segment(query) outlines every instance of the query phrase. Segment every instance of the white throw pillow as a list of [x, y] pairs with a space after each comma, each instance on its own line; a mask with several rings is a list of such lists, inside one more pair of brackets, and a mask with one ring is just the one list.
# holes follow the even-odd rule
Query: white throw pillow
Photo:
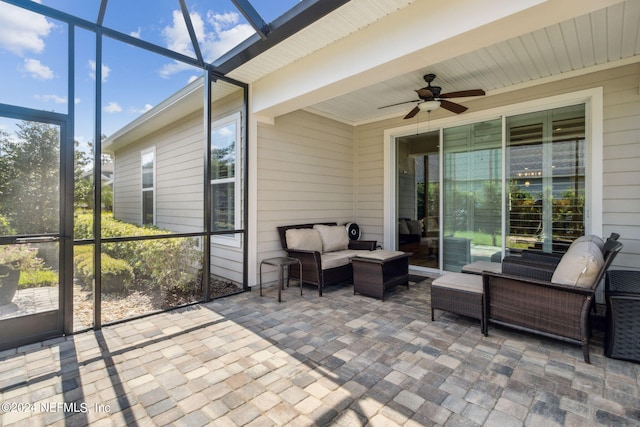
[[313, 228], [319, 232], [321, 239], [323, 252], [330, 252], [348, 249], [349, 241], [348, 232], [345, 226], [332, 226], [317, 224]]
[[555, 283], [588, 288], [592, 285], [604, 263], [602, 252], [596, 243], [592, 241], [582, 241], [570, 246], [569, 250], [564, 254], [554, 272], [551, 281]]
[[285, 235], [288, 249], [308, 250], [322, 252], [322, 241], [319, 232], [316, 230], [308, 228], [307, 229], [302, 228], [298, 229], [290, 229], [286, 230]]

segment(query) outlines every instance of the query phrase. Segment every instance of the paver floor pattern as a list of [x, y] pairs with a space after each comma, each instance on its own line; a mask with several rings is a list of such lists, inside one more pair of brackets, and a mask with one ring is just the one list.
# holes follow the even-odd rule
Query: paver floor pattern
[[284, 291], [283, 302], [278, 304], [274, 287], [263, 296], [249, 292], [88, 332], [0, 352], [0, 426], [123, 426], [174, 425], [178, 426], [227, 425], [269, 426], [273, 425], [402, 426], [527, 426], [640, 425], [640, 364], [605, 358], [597, 335], [591, 347], [592, 364], [584, 364], [579, 346], [492, 326], [488, 338], [481, 335], [478, 321], [440, 312], [435, 322], [430, 321], [429, 280], [411, 286], [394, 289], [384, 301], [353, 294], [351, 286], [328, 287], [323, 298], [309, 288], [301, 298], [295, 287]]

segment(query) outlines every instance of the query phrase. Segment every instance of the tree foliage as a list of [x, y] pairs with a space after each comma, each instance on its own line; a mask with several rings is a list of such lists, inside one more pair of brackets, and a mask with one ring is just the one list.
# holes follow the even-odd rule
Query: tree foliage
[[25, 121], [17, 125], [18, 129], [13, 136], [5, 131], [0, 131], [0, 214], [7, 218], [15, 232], [19, 234], [30, 233], [53, 233], [58, 231], [59, 221], [60, 146], [59, 127], [42, 123]]

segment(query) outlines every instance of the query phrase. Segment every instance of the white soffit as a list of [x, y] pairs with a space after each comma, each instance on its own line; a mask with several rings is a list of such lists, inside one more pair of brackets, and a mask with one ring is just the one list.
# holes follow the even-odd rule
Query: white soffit
[[428, 64], [413, 72], [372, 85], [310, 106], [307, 110], [353, 124], [362, 123], [406, 114], [414, 104], [406, 104], [379, 110], [380, 106], [416, 99], [415, 89], [425, 86], [423, 75], [428, 72], [437, 74], [436, 84], [443, 87], [443, 92], [480, 88], [492, 94], [502, 92], [508, 88], [514, 89], [534, 83], [569, 77], [579, 74], [640, 61], [640, 1], [630, 0], [555, 24], [434, 64]]
[[[301, 108], [311, 108], [341, 117], [346, 121], [354, 123], [382, 115], [376, 110], [383, 99], [386, 103], [401, 102], [415, 96], [413, 89], [425, 86], [421, 76], [427, 71], [438, 74], [438, 84], [448, 91], [479, 87], [488, 91], [560, 72], [569, 66], [573, 70], [590, 57], [607, 56], [619, 40], [627, 51], [636, 49], [638, 0], [586, 0], [541, 0], [517, 1], [497, 0], [489, 7], [483, 2], [460, 0], [454, 2], [353, 0], [340, 8], [229, 74], [233, 78], [253, 84], [252, 106], [256, 112], [272, 117]], [[634, 29], [633, 43], [620, 34], [632, 25]], [[602, 41], [604, 31], [607, 41], [603, 51]], [[594, 54], [576, 53], [575, 48]], [[611, 8], [596, 13], [607, 5]]]
[[309, 55], [374, 23], [419, 0], [351, 0], [332, 13], [313, 23], [284, 41], [255, 58], [230, 72], [227, 76], [246, 83], [252, 83], [269, 74], [289, 64]]

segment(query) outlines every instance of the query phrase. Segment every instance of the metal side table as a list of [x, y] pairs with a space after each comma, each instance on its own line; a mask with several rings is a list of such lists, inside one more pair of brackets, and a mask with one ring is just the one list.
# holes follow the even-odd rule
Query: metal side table
[[[284, 288], [284, 268], [293, 265], [298, 264], [299, 268], [299, 275], [300, 295], [302, 295], [302, 265], [299, 259], [290, 257], [275, 257], [262, 260], [260, 264], [260, 296], [262, 296], [262, 268], [264, 264], [274, 266], [278, 268], [278, 302], [281, 302], [281, 292]], [[287, 285], [288, 287], [289, 276], [287, 276]]]

